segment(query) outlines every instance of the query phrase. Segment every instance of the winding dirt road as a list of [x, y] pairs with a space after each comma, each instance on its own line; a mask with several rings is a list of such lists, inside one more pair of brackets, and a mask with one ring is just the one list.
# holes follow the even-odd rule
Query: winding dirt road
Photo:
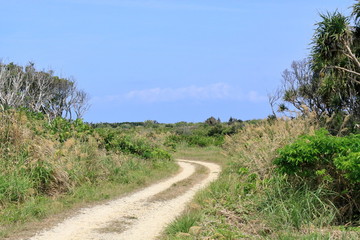
[[[170, 178], [127, 196], [111, 201], [105, 204], [80, 210], [75, 216], [67, 219], [53, 228], [39, 233], [30, 239], [33, 240], [90, 240], [118, 240], [122, 239], [131, 240], [148, 239], [146, 240], [155, 239], [164, 230], [165, 226], [177, 217], [184, 210], [186, 205], [193, 197], [197, 191], [204, 187], [217, 178], [221, 170], [220, 166], [213, 163], [185, 160], [177, 160], [182, 170], [182, 171], [174, 177]], [[199, 182], [195, 184], [183, 194], [167, 200], [153, 201], [154, 196], [169, 189], [177, 183], [189, 178], [195, 171], [195, 164], [201, 165], [207, 168], [209, 171], [208, 175]]]

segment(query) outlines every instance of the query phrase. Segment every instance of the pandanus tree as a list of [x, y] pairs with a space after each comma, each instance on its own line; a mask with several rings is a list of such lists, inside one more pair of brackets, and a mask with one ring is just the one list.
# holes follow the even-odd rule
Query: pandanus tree
[[302, 61], [293, 62], [290, 70], [285, 70], [283, 74], [284, 83], [281, 89], [281, 97], [285, 104], [278, 104], [281, 111], [287, 109], [286, 103], [300, 110], [304, 110], [303, 106], [312, 111], [320, 118], [325, 115], [328, 116], [340, 116], [339, 120], [346, 115], [351, 117], [355, 122], [360, 120], [360, 0], [353, 7], [352, 16], [346, 16], [337, 11], [320, 14], [320, 21], [316, 23], [316, 27], [311, 44], [311, 55], [306, 59]]
[[[312, 67], [314, 74], [314, 80], [319, 82], [317, 94], [321, 97], [321, 101], [327, 110], [328, 114], [340, 113], [350, 115], [358, 120], [360, 116], [360, 78], [359, 43], [360, 43], [358, 22], [360, 6], [358, 1], [354, 6], [352, 16], [345, 16], [336, 11], [333, 13], [321, 14], [322, 21], [318, 22], [315, 31], [312, 50]], [[351, 24], [351, 19], [355, 19], [353, 27]]]

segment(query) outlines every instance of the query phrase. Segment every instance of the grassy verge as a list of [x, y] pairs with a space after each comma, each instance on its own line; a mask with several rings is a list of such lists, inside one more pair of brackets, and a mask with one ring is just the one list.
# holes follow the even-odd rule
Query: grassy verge
[[213, 162], [219, 164], [223, 167], [226, 163], [226, 159], [221, 147], [215, 146], [201, 147], [189, 147], [189, 146], [185, 144], [181, 144], [177, 147], [177, 151], [173, 153], [173, 157], [176, 159], [195, 160]]
[[0, 238], [9, 239], [17, 239], [29, 236], [38, 230], [52, 225], [82, 207], [108, 200], [143, 187], [163, 178], [167, 177], [177, 171], [178, 167], [174, 162], [146, 162], [139, 159], [126, 162], [122, 167], [123, 174], [121, 180], [113, 181], [104, 181], [96, 185], [92, 184], [86, 184], [76, 188], [69, 193], [55, 199], [50, 197], [39, 196], [32, 199], [21, 204], [15, 204], [9, 205], [0, 211]]
[[338, 210], [327, 200], [330, 193], [324, 188], [311, 188], [305, 184], [295, 186], [286, 175], [278, 174], [272, 161], [277, 155], [276, 150], [292, 142], [298, 136], [305, 134], [313, 134], [315, 129], [310, 123], [300, 119], [295, 121], [284, 120], [273, 122], [261, 122], [257, 124], [247, 126], [237, 134], [226, 139], [222, 150], [218, 148], [208, 149], [182, 149], [176, 157], [194, 158], [200, 160], [206, 160], [206, 156], [222, 159], [223, 170], [218, 180], [214, 182], [206, 189], [198, 193], [187, 211], [172, 223], [166, 229], [163, 239], [239, 239], [245, 238], [256, 239], [360, 239], [360, 227], [338, 226], [334, 225], [333, 221]]
[[6, 238], [23, 234], [29, 234], [36, 230], [49, 225], [63, 216], [62, 212], [69, 211], [93, 202], [109, 199], [171, 174], [176, 171], [176, 165], [167, 151], [162, 148], [160, 144], [154, 143], [142, 137], [137, 137], [135, 133], [126, 134], [116, 129], [95, 129], [79, 120], [71, 121], [61, 118], [56, 118], [50, 121], [44, 115], [22, 110], [9, 109], [0, 113], [0, 238]]

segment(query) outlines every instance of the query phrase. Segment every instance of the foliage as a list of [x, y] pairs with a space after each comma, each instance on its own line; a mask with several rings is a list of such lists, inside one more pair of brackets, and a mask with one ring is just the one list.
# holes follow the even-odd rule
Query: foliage
[[69, 193], [76, 187], [86, 184], [95, 184], [118, 175], [125, 176], [120, 170], [134, 159], [150, 159], [154, 162], [172, 159], [170, 154], [161, 148], [152, 145], [145, 139], [136, 139], [129, 136], [124, 136], [112, 131], [104, 131], [102, 135], [80, 119], [73, 121], [62, 118], [56, 118], [50, 123], [37, 113], [26, 111], [7, 110], [0, 113], [0, 205], [4, 206], [13, 202], [21, 203], [37, 195], [55, 196], [61, 193]]
[[84, 91], [77, 89], [75, 81], [71, 79], [60, 78], [54, 75], [53, 70], [45, 71], [37, 71], [34, 66], [34, 63], [30, 63], [24, 67], [16, 65], [12, 63], [6, 64], [0, 62], [0, 106], [2, 110], [10, 108], [26, 108], [34, 112], [47, 114], [48, 118], [52, 119], [58, 117], [66, 117], [72, 119], [75, 114], [77, 118], [81, 118], [88, 108], [88, 96]]
[[312, 136], [306, 135], [301, 137], [291, 144], [279, 150], [279, 157], [273, 162], [277, 165], [280, 172], [301, 177], [301, 181], [304, 181], [315, 188], [324, 187], [334, 192], [335, 196], [329, 199], [340, 209], [342, 209], [340, 218], [343, 222], [345, 220], [350, 221], [359, 217], [360, 208], [359, 195], [360, 190], [359, 186], [360, 180], [360, 135], [352, 135], [344, 137], [337, 137], [329, 135], [325, 129], [317, 132]]
[[289, 174], [297, 174], [298, 176], [314, 178], [314, 182], [332, 181], [343, 185], [345, 180], [352, 184], [360, 183], [360, 161], [358, 157], [360, 150], [360, 135], [353, 135], [342, 137], [331, 136], [326, 130], [319, 130], [313, 135], [306, 135], [301, 137], [291, 144], [286, 146], [279, 150], [279, 157], [274, 162], [279, 168], [281, 172]]
[[[356, 123], [360, 121], [360, 57], [360, 44], [359, 3], [359, 2], [353, 6], [352, 16], [345, 16], [337, 11], [320, 14], [321, 20], [316, 23], [316, 27], [311, 45], [312, 49], [311, 55], [307, 58], [301, 61], [294, 61], [290, 69], [285, 70], [283, 74], [283, 84], [271, 98], [271, 103], [273, 107], [277, 105], [280, 111], [296, 109], [302, 112], [313, 111], [318, 119], [324, 123], [333, 120], [329, 129], [332, 134], [339, 134], [348, 133], [354, 130]], [[347, 120], [350, 127], [347, 131], [342, 132], [341, 126], [346, 116], [351, 116]], [[323, 126], [328, 127], [325, 123]]]
[[242, 121], [239, 121], [232, 118], [228, 123], [221, 123], [213, 117], [207, 120], [207, 123], [201, 123], [193, 124], [179, 123], [172, 127], [172, 129], [175, 133], [167, 137], [164, 144], [168, 146], [172, 146], [174, 148], [181, 143], [185, 143], [191, 147], [198, 147], [221, 146], [224, 142], [225, 136], [234, 134], [243, 127]]
[[60, 117], [57, 117], [49, 124], [46, 125], [47, 129], [61, 142], [64, 142], [70, 138], [77, 138], [83, 140], [81, 141], [86, 141], [88, 136], [91, 136], [93, 132], [93, 128], [92, 128], [87, 124], [86, 124], [80, 119], [76, 119], [75, 121], [71, 121]]
[[223, 142], [223, 137], [212, 137], [208, 136], [192, 135], [170, 135], [166, 140], [165, 145], [170, 146], [175, 146], [181, 142], [185, 142], [190, 146], [206, 147], [211, 145], [218, 146], [222, 144]]
[[171, 160], [171, 155], [166, 151], [162, 149], [155, 145], [150, 144], [146, 139], [142, 138], [135, 138], [129, 135], [123, 135], [115, 131], [108, 129], [97, 129], [97, 133], [104, 138], [104, 145], [106, 150], [110, 151], [127, 153], [134, 154], [146, 159], [163, 160]]
[[211, 117], [205, 120], [205, 124], [211, 125], [215, 125], [221, 122], [220, 121], [218, 118], [218, 120], [213, 117]]
[[[194, 209], [184, 215], [184, 219], [193, 212], [202, 217], [195, 223], [202, 228], [199, 238], [226, 239], [252, 238], [257, 239], [313, 239], [314, 235], [318, 239], [359, 239], [360, 233], [349, 229], [340, 229], [333, 224], [338, 223], [339, 215], [343, 216], [342, 220], [346, 219], [346, 213], [342, 207], [332, 202], [339, 196], [325, 185], [316, 185], [305, 181], [304, 177], [296, 180], [287, 174], [277, 172], [273, 160], [279, 156], [278, 149], [298, 141], [297, 138], [303, 136], [314, 136], [317, 125], [311, 118], [298, 117], [294, 119], [279, 119], [248, 122], [237, 134], [226, 136], [221, 155], [220, 151], [216, 154], [207, 148], [197, 148], [197, 152], [188, 150], [183, 145], [183, 154], [179, 152], [177, 156], [191, 158], [190, 154], [194, 152], [197, 160], [205, 160], [210, 159], [209, 154], [218, 156], [218, 160], [224, 167], [219, 179], [211, 184], [207, 189], [197, 194], [195, 202], [190, 205], [190, 209]], [[169, 234], [171, 240], [174, 233]], [[356, 221], [351, 222], [356, 226]], [[171, 225], [177, 226], [176, 222]], [[181, 218], [177, 221], [182, 222]]]

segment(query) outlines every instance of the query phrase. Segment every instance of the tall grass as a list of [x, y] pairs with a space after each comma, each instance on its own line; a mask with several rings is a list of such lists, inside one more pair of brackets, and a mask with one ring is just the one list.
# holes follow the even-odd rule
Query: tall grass
[[309, 118], [303, 118], [291, 119], [284, 118], [276, 120], [267, 120], [259, 121], [253, 124], [246, 124], [245, 127], [236, 134], [232, 136], [227, 136], [223, 147], [229, 157], [231, 157], [233, 164], [238, 164], [239, 166], [248, 168], [251, 172], [255, 172], [262, 176], [266, 176], [271, 173], [274, 166], [272, 162], [277, 155], [276, 150], [294, 141], [298, 136], [306, 134], [313, 134], [317, 128], [317, 124]]
[[[135, 187], [145, 183], [151, 179], [157, 179], [175, 171], [175, 164], [171, 160], [168, 153], [153, 144], [148, 144], [145, 139], [131, 139], [125, 143], [144, 151], [132, 152], [126, 151], [115, 144], [110, 150], [105, 148], [104, 138], [80, 121], [70, 122], [60, 118], [48, 123], [44, 116], [24, 111], [12, 110], [0, 111], [0, 237], [8, 232], [8, 230], [18, 223], [24, 223], [28, 221], [46, 216], [54, 211], [52, 203], [64, 198], [69, 202], [80, 202], [92, 199], [96, 200], [105, 198], [119, 192], [114, 190], [114, 186], [123, 190], [124, 185]], [[103, 189], [98, 186], [111, 186], [109, 192], [102, 196]], [[150, 155], [145, 158], [144, 152]], [[61, 205], [68, 205], [64, 201]]]
[[[310, 118], [266, 120], [246, 124], [237, 134], [226, 137], [223, 147], [224, 158], [227, 162], [219, 179], [211, 184], [209, 188], [197, 194], [195, 202], [201, 206], [199, 211], [202, 217], [198, 223], [202, 228], [201, 237], [213, 239], [237, 239], [241, 238], [268, 239], [347, 239], [342, 236], [350, 236], [353, 240], [360, 235], [353, 231], [348, 234], [333, 227], [333, 223], [338, 211], [331, 202], [327, 200], [333, 193], [324, 188], [311, 188], [305, 184], [294, 185], [286, 175], [277, 174], [273, 161], [278, 155], [277, 149], [293, 142], [301, 135], [307, 134], [312, 135], [318, 127]], [[175, 236], [173, 232], [170, 236]]]
[[336, 219], [337, 211], [336, 207], [331, 202], [326, 200], [327, 197], [332, 194], [322, 187], [315, 190], [311, 189], [305, 184], [300, 187], [294, 188], [290, 181], [289, 183], [286, 177], [278, 175], [273, 177], [267, 181], [267, 185], [263, 186], [263, 198], [260, 202], [259, 207], [260, 210], [267, 219], [267, 222], [275, 229], [301, 230], [302, 228], [315, 226], [320, 228], [328, 226]]

